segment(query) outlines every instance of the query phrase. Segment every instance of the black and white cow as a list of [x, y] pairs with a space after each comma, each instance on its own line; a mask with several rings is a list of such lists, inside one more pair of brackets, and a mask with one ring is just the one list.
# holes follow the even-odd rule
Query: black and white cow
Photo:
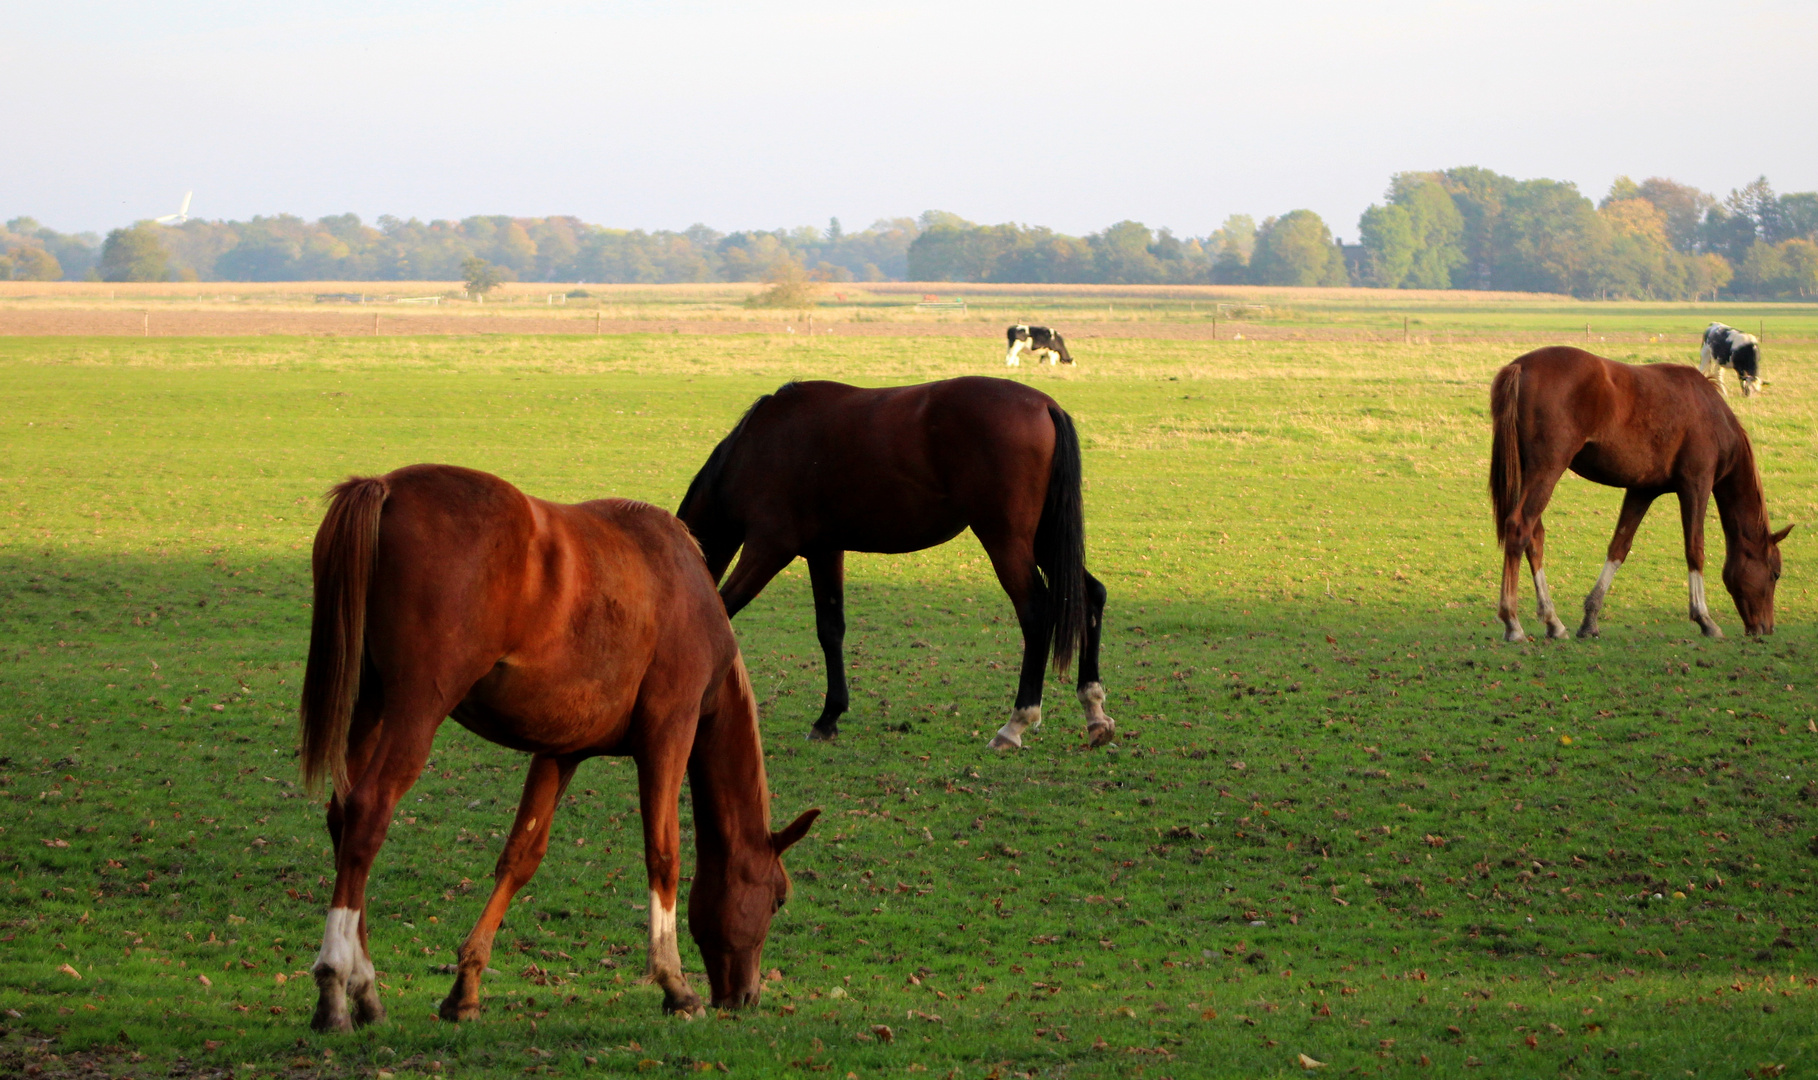
[[1728, 392], [1723, 380], [1723, 368], [1732, 368], [1741, 381], [1744, 396], [1753, 396], [1761, 388], [1759, 340], [1755, 336], [1714, 321], [1704, 332], [1701, 352], [1700, 371], [1709, 377], [1714, 373], [1720, 389], [1726, 396]]
[[1061, 335], [1046, 326], [1019, 325], [1007, 328], [1007, 366], [1020, 366], [1019, 353], [1027, 348], [1038, 363], [1045, 358], [1050, 365], [1058, 363], [1073, 364], [1074, 360], [1069, 353]]

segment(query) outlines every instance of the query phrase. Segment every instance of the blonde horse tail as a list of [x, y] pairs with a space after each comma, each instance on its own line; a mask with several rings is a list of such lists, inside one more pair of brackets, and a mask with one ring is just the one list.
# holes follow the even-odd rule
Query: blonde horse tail
[[363, 668], [367, 598], [379, 534], [380, 517], [390, 489], [384, 478], [354, 477], [332, 488], [328, 510], [316, 536], [312, 559], [314, 594], [309, 649], [300, 702], [301, 768], [306, 787], [316, 791], [326, 778], [342, 796], [348, 792], [347, 753], [348, 735]]

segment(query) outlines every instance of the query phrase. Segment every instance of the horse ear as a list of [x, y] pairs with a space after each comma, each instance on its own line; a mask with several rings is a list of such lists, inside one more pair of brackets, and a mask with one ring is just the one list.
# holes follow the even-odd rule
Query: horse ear
[[804, 812], [782, 830], [771, 833], [771, 843], [774, 851], [779, 856], [805, 836], [814, 822], [821, 812], [821, 808], [812, 808]]
[[1777, 545], [1785, 539], [1795, 527], [1793, 524], [1788, 526], [1770, 536], [1771, 542]]

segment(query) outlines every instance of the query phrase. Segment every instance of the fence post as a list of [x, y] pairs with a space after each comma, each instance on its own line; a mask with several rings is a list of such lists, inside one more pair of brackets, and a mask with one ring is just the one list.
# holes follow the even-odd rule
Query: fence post
[[1411, 338], [1409, 324], [1409, 318], [1404, 315], [1404, 324], [1403, 328], [1404, 334], [1404, 344], [1411, 344]]
[[1218, 341], [1218, 316], [1215, 308], [1212, 320], [1212, 340]]
[[1586, 323], [1584, 333], [1585, 339], [1588, 343], [1591, 337], [1591, 328], [1590, 323]]
[[142, 335], [149, 337], [149, 309], [142, 313]]

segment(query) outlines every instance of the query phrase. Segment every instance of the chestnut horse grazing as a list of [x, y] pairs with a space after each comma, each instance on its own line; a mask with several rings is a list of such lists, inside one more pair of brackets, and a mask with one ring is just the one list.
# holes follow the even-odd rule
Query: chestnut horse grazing
[[1505, 553], [1499, 610], [1508, 642], [1526, 640], [1516, 611], [1519, 563], [1525, 551], [1533, 577], [1539, 615], [1552, 639], [1568, 634], [1550, 598], [1544, 570], [1544, 511], [1558, 480], [1567, 468], [1593, 482], [1627, 489], [1601, 575], [1586, 600], [1579, 638], [1597, 636], [1600, 609], [1652, 500], [1672, 492], [1680, 502], [1692, 618], [1710, 638], [1723, 636], [1708, 611], [1704, 583], [1704, 522], [1707, 503], [1714, 494], [1727, 545], [1723, 578], [1749, 634], [1771, 634], [1774, 627], [1773, 595], [1781, 572], [1780, 544], [1793, 526], [1772, 534], [1751, 442], [1717, 389], [1693, 367], [1671, 364], [1637, 366], [1613, 362], [1573, 347], [1555, 346], [1532, 351], [1499, 370], [1491, 386], [1493, 430], [1490, 483], [1497, 535]]
[[637, 766], [650, 896], [649, 977], [664, 990], [664, 1010], [692, 1015], [703, 1009], [681, 972], [675, 919], [679, 866], [679, 792], [685, 770], [693, 787], [698, 853], [688, 924], [703, 956], [715, 1006], [745, 1006], [758, 1000], [760, 954], [772, 916], [789, 892], [780, 854], [806, 833], [818, 809], [773, 834], [754, 699], [726, 616], [692, 538], [675, 518], [647, 504], [617, 499], [564, 506], [528, 497], [495, 476], [451, 466], [421, 465], [337, 485], [313, 548], [314, 610], [301, 706], [303, 774], [310, 784], [333, 780], [326, 823], [335, 847], [336, 876], [322, 949], [313, 969], [320, 995], [312, 1027], [340, 1031], [384, 1018], [367, 941], [365, 885], [396, 805], [424, 768], [438, 726], [447, 715], [481, 737], [533, 755], [517, 815], [495, 871], [496, 887], [459, 955], [458, 975], [440, 1013], [448, 1021], [473, 1020], [480, 1011], [479, 984], [506, 908], [544, 856], [559, 799], [581, 761], [602, 754], [630, 756]]
[[1097, 661], [1105, 589], [1085, 568], [1080, 448], [1071, 419], [1052, 398], [1030, 387], [1005, 379], [969, 377], [898, 388], [866, 389], [825, 381], [790, 383], [754, 403], [696, 474], [677, 513], [699, 540], [716, 581], [739, 552], [738, 563], [720, 591], [728, 615], [735, 615], [799, 554], [808, 564], [829, 689], [809, 738], [832, 739], [850, 702], [844, 664], [843, 564], [845, 551], [903, 553], [940, 545], [970, 527], [981, 542], [1016, 612], [1025, 644], [1014, 711], [990, 744], [994, 749], [1021, 747], [1021, 733], [1040, 723], [1044, 673], [1051, 645], [1057, 673], [1079, 652], [1078, 693], [1093, 746], [1111, 740], [1115, 724], [1106, 714]]

